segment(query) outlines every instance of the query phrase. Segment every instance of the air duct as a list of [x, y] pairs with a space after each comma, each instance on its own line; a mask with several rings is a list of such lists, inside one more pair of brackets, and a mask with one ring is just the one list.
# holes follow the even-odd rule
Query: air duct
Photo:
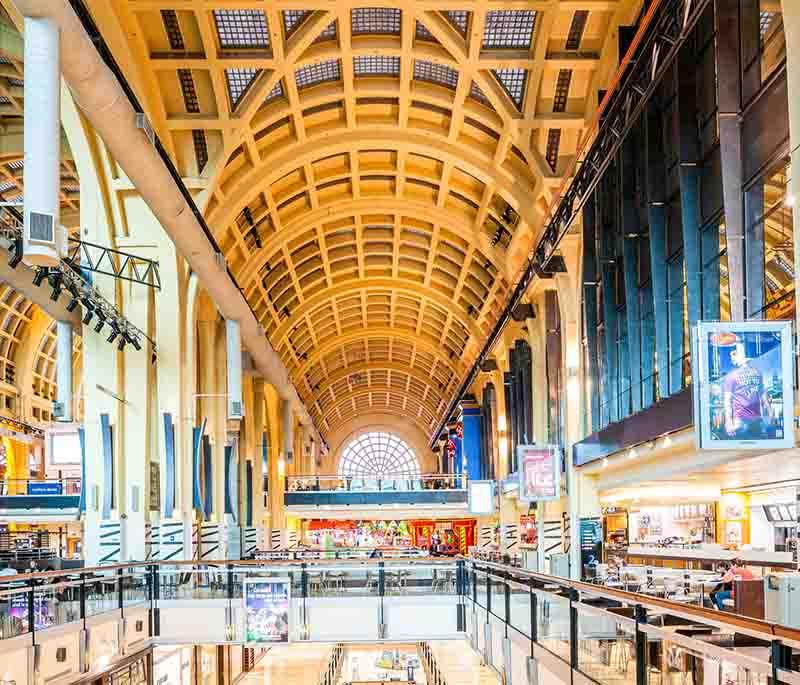
[[118, 164], [133, 184], [209, 294], [224, 318], [239, 321], [242, 342], [252, 356], [257, 369], [276, 389], [281, 398], [293, 406], [303, 424], [313, 426], [312, 420], [292, 383], [285, 366], [264, 335], [263, 330], [231, 275], [219, 266], [219, 251], [203, 222], [202, 217], [176, 175], [171, 171], [169, 161], [151, 143], [143, 129], [138, 127], [132, 91], [126, 91], [112, 69], [106, 64], [67, 0], [14, 0], [23, 17], [50, 19], [61, 31], [61, 70], [75, 100]]

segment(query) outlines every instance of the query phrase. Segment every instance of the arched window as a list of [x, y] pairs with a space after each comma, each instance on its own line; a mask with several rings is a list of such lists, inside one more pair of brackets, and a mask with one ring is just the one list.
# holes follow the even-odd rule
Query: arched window
[[363, 434], [351, 442], [344, 448], [339, 464], [339, 476], [372, 476], [376, 477], [392, 475], [409, 476], [418, 476], [420, 472], [418, 460], [413, 450], [403, 441], [397, 437], [388, 433], [380, 432], [372, 432]]

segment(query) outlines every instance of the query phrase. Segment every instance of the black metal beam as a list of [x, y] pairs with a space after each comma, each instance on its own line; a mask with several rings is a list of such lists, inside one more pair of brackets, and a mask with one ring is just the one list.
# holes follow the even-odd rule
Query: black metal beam
[[147, 258], [74, 238], [70, 238], [70, 247], [64, 261], [77, 270], [87, 270], [144, 285], [160, 290], [161, 282], [158, 262]]

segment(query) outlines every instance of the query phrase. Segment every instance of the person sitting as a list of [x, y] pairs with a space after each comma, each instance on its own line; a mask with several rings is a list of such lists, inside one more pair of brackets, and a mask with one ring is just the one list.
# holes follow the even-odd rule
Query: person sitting
[[709, 594], [713, 605], [719, 610], [724, 610], [724, 601], [734, 598], [734, 582], [738, 580], [754, 580], [754, 576], [750, 570], [744, 564], [740, 559], [735, 559], [730, 568], [723, 576], [718, 587], [722, 587], [718, 590], [716, 589]]

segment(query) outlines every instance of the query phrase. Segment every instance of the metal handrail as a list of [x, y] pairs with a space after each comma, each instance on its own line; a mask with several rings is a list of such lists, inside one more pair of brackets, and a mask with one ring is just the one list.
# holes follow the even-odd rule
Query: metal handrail
[[513, 566], [469, 558], [468, 563], [478, 570], [482, 568], [497, 571], [499, 580], [516, 577], [548, 585], [557, 585], [562, 588], [620, 601], [627, 604], [659, 609], [677, 615], [690, 616], [715, 625], [727, 625], [735, 627], [740, 631], [759, 636], [763, 639], [773, 639], [778, 638], [791, 641], [800, 645], [800, 630], [774, 623], [737, 614], [719, 612], [695, 605], [687, 604], [644, 594], [543, 574]]

